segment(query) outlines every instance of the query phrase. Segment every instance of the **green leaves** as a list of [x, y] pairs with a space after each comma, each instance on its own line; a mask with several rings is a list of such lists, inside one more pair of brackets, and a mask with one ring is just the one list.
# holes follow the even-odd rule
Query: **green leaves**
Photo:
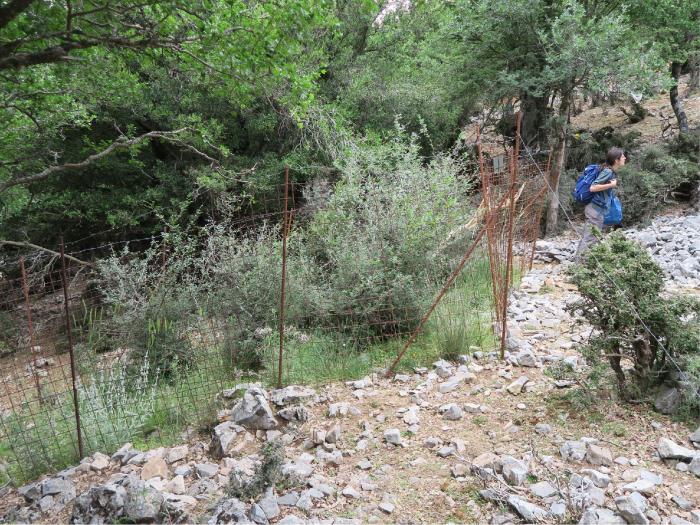
[[662, 377], [670, 363], [668, 356], [675, 357], [696, 353], [700, 345], [700, 301], [690, 296], [683, 296], [667, 298], [662, 296], [663, 276], [661, 269], [639, 244], [625, 239], [621, 233], [615, 233], [589, 250], [584, 262], [571, 268], [570, 275], [582, 296], [582, 300], [572, 305], [571, 310], [580, 312], [586, 321], [598, 331], [591, 340], [585, 352], [593, 364], [603, 357], [607, 358], [615, 371], [622, 390], [626, 392], [625, 373], [620, 366], [620, 359], [630, 359], [635, 366], [634, 374], [637, 386], [643, 395], [653, 380]]

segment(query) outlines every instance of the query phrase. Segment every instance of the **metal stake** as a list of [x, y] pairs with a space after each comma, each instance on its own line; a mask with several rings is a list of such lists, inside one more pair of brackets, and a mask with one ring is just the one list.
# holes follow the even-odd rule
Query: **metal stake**
[[510, 196], [508, 222], [508, 235], [506, 265], [506, 276], [503, 291], [501, 319], [501, 331], [500, 358], [504, 359], [506, 343], [507, 323], [508, 298], [512, 280], [513, 260], [513, 236], [515, 209], [515, 192], [517, 180], [518, 168], [518, 162], [520, 142], [520, 129], [522, 117], [522, 112], [516, 113], [516, 136], [515, 147], [512, 153], [509, 194]]
[[61, 235], [60, 242], [61, 274], [61, 278], [64, 296], [65, 319], [69, 348], [73, 397], [75, 420], [78, 445], [78, 450], [81, 460], [84, 456], [80, 419], [80, 415], [77, 388], [75, 359], [69, 309], [68, 285], [66, 275], [66, 262], [63, 237]]

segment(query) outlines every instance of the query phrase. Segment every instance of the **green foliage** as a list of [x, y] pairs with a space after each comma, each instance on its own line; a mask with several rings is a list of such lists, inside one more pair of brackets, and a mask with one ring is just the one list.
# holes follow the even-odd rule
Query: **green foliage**
[[[82, 373], [78, 388], [82, 433], [86, 456], [98, 451], [109, 454], [129, 441], [142, 450], [181, 442], [181, 433], [187, 427], [197, 423], [203, 430], [216, 420], [216, 396], [222, 389], [234, 385], [218, 353], [200, 348], [196, 361], [187, 371], [176, 371], [172, 382], [153, 381], [147, 360], [142, 361], [140, 368], [127, 367], [119, 360], [98, 362], [89, 372]], [[60, 469], [78, 461], [72, 393], [68, 392], [54, 393], [44, 389], [45, 404], [26, 403], [3, 415], [0, 421], [0, 460], [9, 461], [9, 475], [14, 484], [20, 484], [35, 478], [43, 473]]]
[[[663, 276], [660, 268], [643, 248], [636, 243], [625, 239], [621, 234], [613, 234], [590, 250], [585, 262], [572, 268], [571, 277], [583, 297], [571, 309], [579, 312], [597, 331], [583, 351], [587, 360], [600, 380], [597, 370], [602, 359], [606, 358], [615, 373], [622, 395], [647, 396], [649, 387], [663, 378], [674, 366], [674, 362], [682, 356], [694, 356], [700, 347], [700, 302], [689, 296], [666, 298], [661, 295]], [[629, 361], [633, 369], [623, 369]]]
[[568, 151], [566, 166], [572, 169], [582, 171], [584, 166], [594, 163], [600, 163], [604, 162], [607, 152], [612, 147], [619, 147], [628, 152], [636, 152], [639, 148], [639, 139], [641, 134], [637, 131], [621, 132], [610, 126], [605, 126], [593, 132], [581, 130], [571, 135], [571, 145]]
[[[369, 139], [353, 145], [337, 164], [342, 178], [327, 196], [308, 194], [309, 212], [303, 213], [288, 239], [286, 323], [307, 334], [330, 333], [292, 347], [301, 361], [333, 347], [333, 338], [348, 338], [356, 342], [349, 348], [336, 343], [336, 351], [350, 356], [392, 336], [412, 331], [439, 285], [452, 270], [472, 232], [463, 226], [473, 214], [467, 196], [472, 186], [460, 178], [462, 164], [447, 156], [437, 156], [429, 163], [422, 162], [418, 137], [408, 137], [399, 127], [390, 143], [376, 143]], [[201, 229], [201, 237], [172, 232], [168, 235], [169, 262], [164, 269], [159, 260], [162, 251], [155, 245], [138, 258], [126, 250], [100, 262], [102, 292], [106, 303], [114, 309], [115, 320], [127, 338], [135, 363], [147, 356], [152, 370], [162, 377], [171, 375], [174, 368], [189, 366], [193, 340], [211, 332], [211, 323], [222, 331], [226, 360], [241, 368], [259, 369], [266, 358], [266, 327], [277, 327], [280, 295], [281, 244], [279, 226], [264, 223], [247, 230], [232, 230], [220, 223]], [[482, 318], [490, 300], [489, 277], [483, 266], [474, 273], [474, 290], [461, 289], [453, 298], [474, 299], [475, 316], [466, 320], [463, 329], [469, 332], [467, 346], [481, 342]]]
[[697, 352], [686, 355], [682, 358], [681, 365], [684, 372], [682, 379], [680, 383], [683, 399], [678, 412], [678, 416], [689, 421], [696, 421], [700, 415], [700, 356]]
[[[282, 4], [229, 0], [201, 3], [166, 0], [143, 3], [128, 1], [115, 6], [105, 0], [89, 0], [80, 4], [81, 15], [70, 17], [70, 5], [33, 2], [0, 30], [7, 53], [3, 53], [0, 70], [10, 70], [0, 81], [0, 92], [7, 103], [0, 107], [0, 197], [3, 201], [0, 237], [28, 237], [42, 245], [56, 246], [57, 235], [64, 231], [67, 241], [84, 238], [105, 231], [105, 239], [116, 238], [115, 229], [137, 237], [162, 230], [164, 220], [180, 221], [177, 211], [185, 211], [185, 220], [214, 212], [211, 188], [198, 185], [210, 176], [224, 181], [225, 191], [235, 191], [241, 187], [239, 171], [256, 162], [248, 159], [267, 146], [256, 146], [279, 130], [255, 123], [282, 112], [295, 129], [314, 99], [314, 82], [320, 70], [320, 59], [306, 45], [332, 25], [331, 5], [323, 0], [293, 0]], [[120, 138], [137, 136], [154, 130], [182, 130], [175, 141], [147, 140], [94, 161], [82, 168], [63, 171], [21, 186], [8, 186], [53, 166], [82, 161]], [[43, 51], [47, 49], [60, 50], [63, 45], [71, 60]], [[250, 106], [263, 109], [251, 116]]]
[[[459, 243], [465, 240], [460, 228], [472, 214], [466, 197], [472, 186], [457, 177], [461, 170], [460, 163], [447, 156], [437, 156], [425, 165], [420, 158], [418, 137], [406, 137], [400, 129], [392, 141], [384, 144], [373, 144], [369, 138], [354, 147], [338, 166], [343, 176], [325, 206], [315, 214], [299, 238], [291, 241], [304, 252], [303, 260], [313, 261], [323, 272], [320, 276], [328, 291], [337, 290], [343, 293], [328, 295], [312, 309], [304, 305], [304, 316], [329, 316], [328, 322], [335, 326], [375, 326], [375, 335], [380, 336], [406, 331], [406, 322], [412, 322], [419, 317], [434, 286], [448, 274], [457, 256]], [[290, 272], [292, 283], [295, 275], [293, 268]], [[292, 310], [291, 316], [300, 315]]]
[[419, 132], [424, 126], [433, 140], [421, 142], [422, 152], [432, 155], [434, 147], [440, 150], [448, 148], [458, 135], [458, 127], [472, 108], [475, 95], [467, 90], [464, 73], [462, 69], [464, 58], [457, 44], [458, 40], [455, 29], [454, 7], [442, 3], [416, 2], [407, 10], [400, 9], [377, 22], [377, 4], [367, 2], [370, 8], [358, 9], [357, 2], [339, 2], [338, 15], [341, 24], [337, 38], [330, 43], [328, 73], [321, 85], [321, 93], [333, 101], [357, 129], [382, 134], [390, 131], [397, 114], [410, 132]]
[[489, 351], [497, 346], [492, 327], [492, 300], [491, 279], [488, 259], [485, 255], [476, 259], [464, 269], [454, 288], [447, 293], [438, 305], [432, 315], [426, 330], [441, 357], [450, 360], [457, 360], [460, 355], [470, 354], [476, 349]]
[[639, 160], [634, 161], [620, 171], [621, 188], [619, 192], [623, 206], [625, 221], [631, 224], [649, 218], [667, 202], [674, 199], [674, 194], [679, 193], [687, 199], [690, 195], [691, 188], [695, 188], [700, 180], [700, 169], [698, 165], [686, 159], [672, 156], [663, 147], [651, 146], [641, 152]]

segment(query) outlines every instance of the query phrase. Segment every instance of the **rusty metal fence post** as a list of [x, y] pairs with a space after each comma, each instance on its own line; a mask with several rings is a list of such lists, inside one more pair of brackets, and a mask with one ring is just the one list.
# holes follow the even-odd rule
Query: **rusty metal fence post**
[[289, 168], [285, 166], [284, 177], [284, 208], [282, 232], [282, 258], [281, 281], [281, 291], [279, 313], [279, 343], [278, 366], [278, 375], [277, 382], [278, 388], [282, 388], [282, 370], [283, 364], [285, 316], [286, 269], [287, 249], [287, 238], [289, 225], [288, 208], [289, 178]]
[[505, 353], [507, 330], [507, 322], [508, 300], [510, 289], [512, 284], [513, 266], [513, 240], [515, 213], [516, 186], [519, 167], [520, 127], [521, 125], [522, 112], [516, 113], [516, 131], [515, 146], [513, 150], [512, 155], [510, 174], [510, 182], [508, 191], [509, 197], [507, 242], [506, 247], [507, 252], [506, 259], [506, 273], [502, 299], [500, 351], [500, 358], [504, 359]]
[[68, 285], [66, 273], [65, 250], [63, 238], [61, 236], [60, 241], [61, 277], [64, 299], [65, 320], [69, 349], [72, 389], [74, 410], [78, 450], [81, 460], [84, 456], [83, 444], [80, 420], [80, 414], [78, 397], [76, 371], [74, 350], [69, 307], [69, 302]]

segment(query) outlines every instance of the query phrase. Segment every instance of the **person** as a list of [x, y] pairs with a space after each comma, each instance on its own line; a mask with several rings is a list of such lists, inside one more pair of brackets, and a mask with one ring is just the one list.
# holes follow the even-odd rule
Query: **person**
[[603, 232], [604, 227], [604, 219], [609, 210], [611, 202], [618, 184], [617, 177], [617, 171], [627, 163], [623, 148], [613, 147], [608, 150], [605, 162], [601, 167], [598, 175], [591, 185], [590, 190], [594, 197], [586, 206], [584, 212], [586, 221], [574, 260], [579, 261], [585, 252], [598, 242], [598, 238], [595, 233], [594, 227]]

